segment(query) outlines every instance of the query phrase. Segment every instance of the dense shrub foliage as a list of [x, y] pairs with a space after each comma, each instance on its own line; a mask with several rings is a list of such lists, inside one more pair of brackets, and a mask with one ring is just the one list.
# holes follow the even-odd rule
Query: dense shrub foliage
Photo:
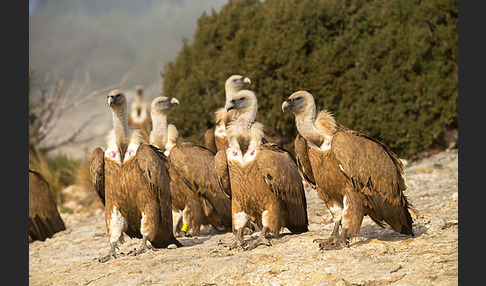
[[292, 114], [281, 112], [281, 102], [296, 90], [307, 90], [313, 94], [319, 109], [326, 109], [332, 112], [338, 121], [353, 129], [381, 140], [401, 156], [408, 157], [430, 147], [444, 131], [458, 127], [458, 0], [405, 1], [401, 0], [380, 1], [290, 0], [230, 1], [217, 13], [204, 14], [199, 18], [193, 39], [184, 41], [183, 47], [175, 59], [167, 64], [162, 72], [164, 95], [178, 98], [182, 104], [169, 114], [169, 121], [176, 125], [181, 136], [193, 142], [203, 143], [205, 130], [213, 125], [214, 110], [224, 105], [224, 82], [232, 73], [249, 76], [259, 101], [258, 121], [264, 123], [267, 134], [286, 137], [289, 149], [297, 132]]

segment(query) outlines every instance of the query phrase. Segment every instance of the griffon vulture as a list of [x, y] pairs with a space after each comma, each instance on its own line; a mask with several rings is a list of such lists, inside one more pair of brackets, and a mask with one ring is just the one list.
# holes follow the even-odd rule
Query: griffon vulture
[[148, 144], [149, 140], [149, 136], [151, 128], [151, 120], [148, 108], [148, 104], [143, 99], [144, 91], [144, 87], [138, 84], [135, 88], [135, 100], [131, 103], [130, 110], [128, 117], [128, 126], [138, 130], [142, 136], [142, 143]]
[[227, 130], [229, 143], [229, 147], [225, 150], [218, 151], [214, 161], [217, 174], [222, 186], [230, 186], [231, 190], [232, 212], [233, 225], [236, 236], [233, 247], [245, 249], [245, 243], [243, 239], [243, 229], [249, 220], [256, 222], [261, 231], [260, 237], [249, 244], [247, 249], [251, 249], [261, 244], [271, 245], [266, 236], [268, 231], [278, 239], [282, 227], [286, 227], [293, 233], [300, 233], [308, 231], [308, 220], [306, 206], [306, 199], [301, 179], [295, 159], [290, 152], [274, 143], [263, 143], [263, 125], [255, 120], [257, 109], [257, 99], [253, 91], [245, 90], [240, 90], [226, 106], [227, 111], [237, 110], [238, 114], [237, 119], [230, 123]]
[[[411, 215], [409, 211], [410, 205], [403, 193], [406, 187], [403, 177], [403, 167], [401, 161], [387, 146], [375, 139], [350, 129], [335, 121], [334, 117], [326, 109], [316, 114], [316, 108], [313, 96], [305, 91], [299, 91], [292, 94], [282, 105], [283, 111], [289, 110], [295, 114], [296, 125], [299, 133], [295, 140], [295, 149], [302, 176], [317, 190], [318, 194], [328, 207], [335, 223], [330, 239], [316, 239], [321, 249], [339, 249], [350, 243], [348, 239], [358, 235], [364, 215], [368, 215], [374, 222], [383, 227], [385, 222], [398, 232], [413, 236]], [[338, 233], [341, 226], [342, 232]]]
[[118, 241], [123, 242], [123, 232], [132, 237], [142, 238], [142, 243], [139, 249], [130, 254], [137, 255], [147, 250], [146, 240], [149, 240], [152, 246], [158, 248], [164, 248], [171, 244], [182, 246], [175, 238], [172, 231], [172, 223], [170, 185], [170, 178], [166, 166], [167, 160], [161, 151], [152, 146], [141, 143], [139, 133], [129, 128], [127, 122], [127, 115], [126, 98], [122, 90], [114, 89], [107, 94], [107, 100], [112, 112], [113, 124], [113, 129], [107, 138], [107, 146], [104, 151], [99, 147], [93, 151], [90, 162], [90, 174], [93, 185], [105, 207], [105, 220], [110, 243], [110, 249], [107, 255], [100, 258], [99, 262], [104, 262], [116, 256], [115, 249]]
[[172, 124], [167, 124], [167, 112], [171, 108], [180, 104], [176, 98], [160, 97], [154, 98], [151, 105], [151, 114], [153, 125], [153, 129], [150, 135], [150, 144], [160, 148], [168, 158], [171, 183], [172, 206], [175, 217], [182, 212], [182, 230], [179, 225], [180, 214], [178, 220], [174, 219], [174, 232], [178, 234], [182, 231], [189, 235], [198, 235], [201, 225], [211, 225], [217, 230], [231, 227], [231, 201], [220, 188], [214, 169], [214, 152], [202, 146], [188, 142], [179, 137], [176, 127]]
[[56, 203], [52, 196], [48, 182], [43, 177], [40, 173], [34, 171], [29, 169], [29, 237], [33, 240], [39, 240], [43, 241], [47, 238], [51, 237], [53, 234], [66, 229], [63, 221], [58, 211]]
[[[228, 111], [223, 107], [218, 109], [215, 113], [215, 118], [216, 126], [207, 130], [205, 134], [205, 146], [210, 149], [216, 152], [220, 150], [225, 150], [228, 146], [226, 130], [228, 124], [235, 119], [237, 115], [235, 110]], [[238, 91], [244, 88], [245, 84], [251, 84], [251, 80], [247, 77], [239, 75], [231, 75], [225, 82], [225, 93], [226, 99], [225, 104], [227, 104]]]

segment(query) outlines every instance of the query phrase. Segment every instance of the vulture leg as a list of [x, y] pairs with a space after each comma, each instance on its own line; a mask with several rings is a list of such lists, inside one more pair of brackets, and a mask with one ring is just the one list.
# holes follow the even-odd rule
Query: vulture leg
[[[234, 228], [236, 231], [236, 237], [233, 243], [230, 247], [230, 249], [234, 249], [237, 248], [245, 250], [244, 245], [245, 247], [244, 236], [244, 230], [246, 225], [249, 220], [249, 216], [243, 211], [239, 212], [234, 212], [233, 215], [233, 224]], [[234, 207], [235, 203], [233, 200], [233, 205]], [[234, 208], [232, 209], [236, 209], [238, 208]]]
[[270, 246], [272, 245], [268, 239], [267, 240], [266, 235], [268, 228], [264, 226], [259, 237], [251, 242], [248, 246], [247, 250], [251, 250], [259, 246], [260, 245], [265, 245]]
[[139, 248], [132, 251], [128, 252], [128, 255], [136, 256], [147, 251], [148, 250], [147, 241], [147, 236], [143, 236], [142, 241], [142, 242]]
[[117, 242], [115, 241], [110, 243], [110, 249], [108, 253], [108, 254], [100, 258], [97, 258], [98, 261], [103, 263], [107, 261], [113, 257], [113, 258], [117, 258], [116, 251], [116, 246]]
[[[358, 235], [362, 220], [364, 216], [364, 205], [356, 193], [347, 192], [343, 200], [344, 207], [337, 216], [333, 215], [336, 213], [336, 208], [331, 207], [330, 210], [334, 218], [339, 218], [336, 222], [330, 238], [326, 239], [316, 239], [315, 242], [318, 242], [320, 250], [324, 250], [341, 249], [345, 247], [349, 247], [349, 239]], [[342, 226], [341, 234], [339, 234], [339, 226]]]
[[230, 247], [230, 250], [235, 249], [239, 249], [246, 250], [245, 247], [246, 243], [244, 242], [243, 231], [244, 228], [239, 228], [237, 231], [235, 239]]
[[335, 247], [339, 244], [340, 246], [341, 235], [340, 237], [339, 231], [341, 224], [341, 219], [340, 219], [335, 222], [333, 230], [330, 237], [326, 239], [322, 238], [314, 239], [313, 243], [319, 243], [319, 248], [320, 250], [327, 249], [325, 250], [335, 249]]
[[339, 229], [341, 225], [341, 219], [337, 220], [339, 221], [336, 221], [334, 226], [333, 231], [331, 234], [331, 237], [338, 237], [339, 235]]
[[344, 245], [339, 232], [340, 227], [342, 223], [343, 211], [344, 211], [341, 203], [330, 199], [329, 196], [321, 196], [329, 210], [335, 222], [333, 230], [329, 238], [324, 238], [316, 239], [312, 242], [317, 242], [319, 245], [319, 249], [322, 250], [340, 249], [344, 247]]

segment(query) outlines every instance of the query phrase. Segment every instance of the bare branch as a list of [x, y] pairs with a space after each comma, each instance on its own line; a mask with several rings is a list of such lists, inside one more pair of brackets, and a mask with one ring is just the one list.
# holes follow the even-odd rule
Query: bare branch
[[[78, 76], [79, 72], [76, 70], [72, 81], [66, 91], [63, 90], [64, 86], [64, 80], [60, 79], [55, 85], [51, 85], [51, 78], [50, 73], [46, 73], [43, 82], [40, 86], [40, 96], [36, 102], [33, 98], [35, 96], [34, 92], [36, 84], [35, 79], [35, 71], [29, 71], [29, 137], [29, 142], [35, 144], [39, 144], [49, 137], [51, 132], [59, 121], [63, 113], [77, 107], [81, 104], [85, 103], [95, 96], [105, 93], [114, 88], [124, 83], [128, 78], [130, 73], [128, 72], [117, 82], [99, 89], [98, 90], [88, 91], [90, 82], [89, 72], [85, 72], [85, 77], [84, 82], [79, 83]], [[89, 124], [97, 115], [84, 122], [69, 136], [65, 139], [41, 148], [42, 151], [49, 151], [73, 142], [77, 142], [78, 137]], [[89, 138], [82, 141], [89, 141]]]
[[72, 133], [69, 137], [64, 140], [51, 145], [40, 148], [39, 149], [43, 152], [47, 152], [62, 146], [75, 142], [76, 139], [82, 132], [98, 115], [95, 115], [83, 123], [81, 127], [80, 127]]

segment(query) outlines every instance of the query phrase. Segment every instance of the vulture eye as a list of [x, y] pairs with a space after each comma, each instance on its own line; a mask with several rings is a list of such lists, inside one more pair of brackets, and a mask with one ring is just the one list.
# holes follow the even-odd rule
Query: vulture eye
[[118, 94], [114, 97], [118, 98], [122, 95], [120, 94]]
[[242, 101], [245, 101], [246, 99], [247, 98], [243, 97], [238, 100]]
[[303, 100], [303, 98], [301, 97], [299, 97], [295, 99], [296, 102], [301, 103]]

